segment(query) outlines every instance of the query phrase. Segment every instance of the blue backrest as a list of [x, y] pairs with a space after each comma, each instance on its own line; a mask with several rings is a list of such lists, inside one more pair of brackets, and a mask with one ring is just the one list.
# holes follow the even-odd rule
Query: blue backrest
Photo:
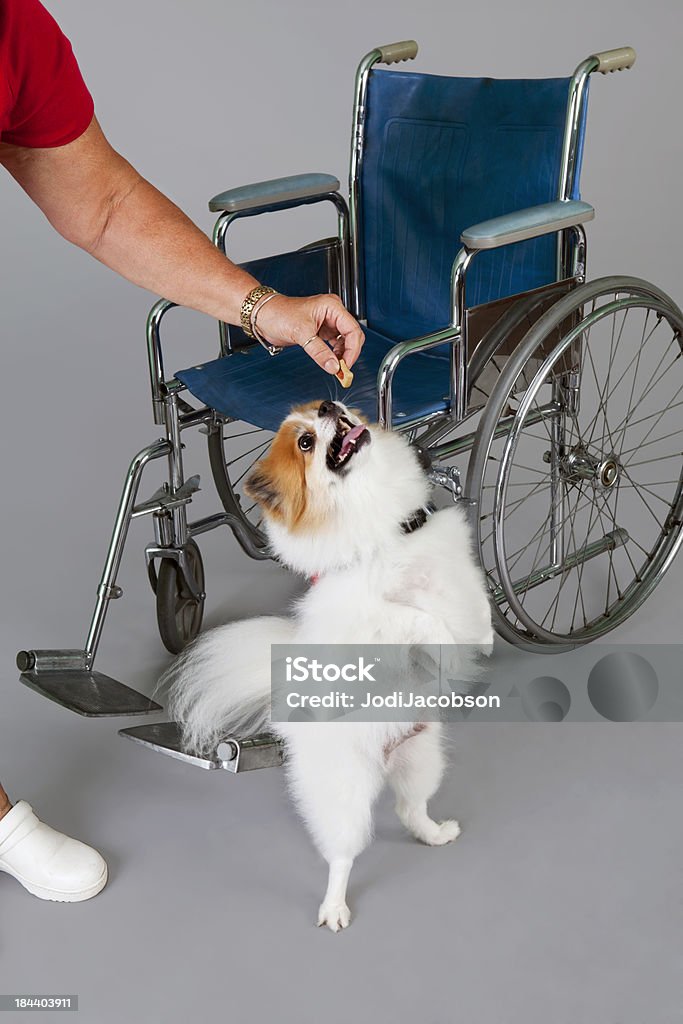
[[[360, 202], [362, 234], [360, 247], [365, 286], [367, 320], [371, 327], [396, 340], [419, 336], [449, 324], [450, 271], [463, 229], [484, 220], [558, 198], [560, 164], [570, 79], [528, 80], [463, 79], [390, 71], [371, 71], [368, 87], [365, 154], [362, 168]], [[472, 306], [552, 282], [556, 275], [556, 240], [555, 235], [476, 255], [467, 276], [467, 305]], [[573, 198], [579, 198], [578, 181], [584, 127], [582, 123]]]

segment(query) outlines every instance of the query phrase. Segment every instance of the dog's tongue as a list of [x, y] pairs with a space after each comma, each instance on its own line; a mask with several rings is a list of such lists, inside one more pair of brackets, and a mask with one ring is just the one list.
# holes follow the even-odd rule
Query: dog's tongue
[[342, 441], [340, 455], [345, 455], [349, 448], [352, 447], [356, 439], [363, 433], [366, 428], [363, 424], [359, 424], [359, 425], [352, 427], [345, 435]]

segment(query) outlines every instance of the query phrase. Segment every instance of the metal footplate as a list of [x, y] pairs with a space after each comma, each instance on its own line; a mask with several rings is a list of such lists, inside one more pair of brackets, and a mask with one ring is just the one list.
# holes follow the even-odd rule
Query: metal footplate
[[284, 750], [282, 741], [269, 734], [261, 734], [245, 738], [226, 737], [211, 751], [203, 755], [188, 753], [182, 746], [180, 728], [176, 722], [163, 722], [118, 730], [120, 735], [155, 751], [207, 770], [221, 769], [234, 773], [279, 766], [283, 763]]
[[102, 673], [89, 669], [86, 654], [83, 650], [33, 650], [19, 652], [16, 659], [21, 681], [30, 688], [65, 708], [87, 717], [105, 717], [137, 715], [155, 713], [163, 710], [162, 706], [145, 695]]

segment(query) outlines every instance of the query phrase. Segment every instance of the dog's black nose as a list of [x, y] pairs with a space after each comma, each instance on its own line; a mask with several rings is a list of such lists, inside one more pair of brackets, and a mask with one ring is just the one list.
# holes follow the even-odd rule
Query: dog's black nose
[[331, 416], [337, 416], [337, 407], [335, 402], [331, 401], [323, 401], [319, 407], [318, 414], [320, 417]]

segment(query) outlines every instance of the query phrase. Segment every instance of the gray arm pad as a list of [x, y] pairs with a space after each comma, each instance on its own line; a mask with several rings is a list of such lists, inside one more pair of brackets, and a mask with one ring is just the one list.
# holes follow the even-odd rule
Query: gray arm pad
[[304, 203], [308, 200], [332, 194], [338, 191], [340, 187], [338, 179], [331, 175], [319, 173], [312, 173], [284, 177], [234, 188], [214, 196], [209, 203], [209, 209], [213, 212], [227, 212], [232, 213], [248, 211], [263, 212]]
[[479, 250], [491, 249], [558, 231], [593, 219], [595, 212], [590, 204], [576, 200], [557, 201], [525, 209], [483, 222], [466, 229], [461, 236], [461, 241], [468, 249]]

